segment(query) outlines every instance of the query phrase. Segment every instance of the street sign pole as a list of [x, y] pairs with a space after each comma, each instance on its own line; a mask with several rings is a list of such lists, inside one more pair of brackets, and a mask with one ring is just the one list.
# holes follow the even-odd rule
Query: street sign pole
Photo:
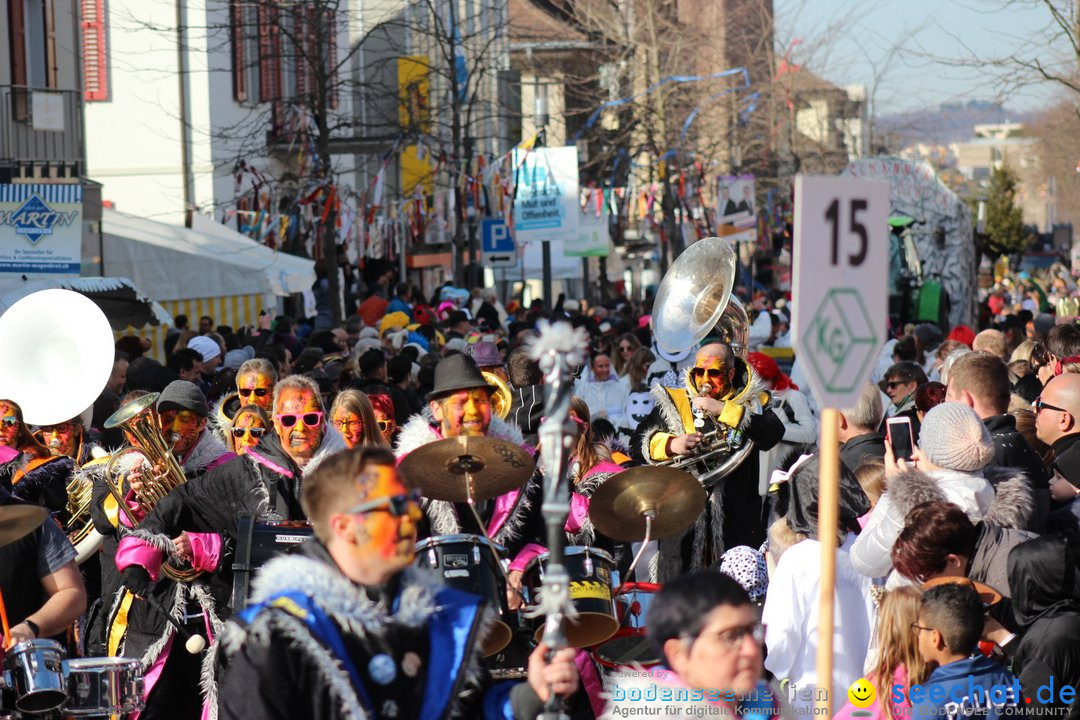
[[793, 276], [793, 334], [797, 351], [813, 395], [823, 409], [819, 442], [820, 460], [818, 530], [821, 554], [817, 668], [818, 687], [827, 690], [816, 694], [815, 705], [822, 716], [832, 717], [833, 639], [840, 468], [839, 451], [839, 410], [854, 404], [869, 376], [882, 343], [887, 311], [887, 297], [889, 184], [885, 181], [799, 175], [795, 183], [795, 226]]

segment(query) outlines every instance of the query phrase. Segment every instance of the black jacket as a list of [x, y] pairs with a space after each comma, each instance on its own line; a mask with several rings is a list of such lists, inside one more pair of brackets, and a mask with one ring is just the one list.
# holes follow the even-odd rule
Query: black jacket
[[538, 444], [538, 431], [545, 406], [543, 385], [533, 385], [522, 387], [512, 387], [512, 398], [510, 412], [507, 417], [507, 421], [518, 426], [521, 430], [525, 441], [534, 446]]
[[[1075, 701], [1067, 706], [1061, 703], [1057, 690], [1066, 685], [1077, 686], [1080, 682], [1080, 598], [1077, 593], [1077, 571], [1070, 551], [1062, 538], [1044, 536], [1019, 545], [1009, 553], [1008, 572], [1014, 615], [1019, 625], [1026, 629], [1021, 639], [1007, 644], [1006, 650], [1013, 656], [1013, 671], [1019, 676], [1023, 696], [1032, 698], [1031, 707], [1069, 708], [1066, 717], [1080, 717], [1080, 708]], [[1055, 689], [1052, 702], [1044, 704], [1036, 696], [1038, 687], [1052, 684]]]
[[990, 417], [983, 420], [991, 436], [995, 451], [993, 466], [1019, 469], [1023, 471], [1032, 490], [1035, 503], [1035, 510], [1029, 530], [1041, 533], [1050, 504], [1048, 484], [1050, 473], [1025, 438], [1016, 429], [1015, 416], [1004, 414]]
[[870, 432], [850, 439], [840, 446], [840, 457], [842, 464], [852, 471], [865, 461], [870, 459], [883, 460], [885, 452], [885, 442], [884, 435], [879, 432]]

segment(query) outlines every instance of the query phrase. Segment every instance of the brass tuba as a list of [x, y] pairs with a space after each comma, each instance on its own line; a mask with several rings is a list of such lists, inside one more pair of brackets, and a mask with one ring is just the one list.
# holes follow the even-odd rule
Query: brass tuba
[[[186, 482], [186, 476], [161, 434], [158, 416], [155, 408], [159, 393], [151, 393], [126, 403], [104, 422], [105, 429], [121, 428], [131, 445], [121, 449], [112, 455], [104, 472], [105, 482], [110, 493], [123, 511], [126, 507], [120, 487], [123, 472], [117, 468], [117, 463], [129, 455], [135, 454], [142, 455], [144, 466], [165, 468], [161, 474], [146, 474], [137, 502], [144, 513], [148, 513], [174, 488]], [[165, 563], [162, 570], [172, 579], [186, 583], [201, 574], [189, 568], [178, 568]]]
[[[109, 321], [96, 303], [80, 293], [61, 289], [50, 289], [29, 294], [11, 305], [0, 317], [0, 342], [10, 351], [0, 354], [0, 396], [16, 402], [22, 410], [25, 424], [29, 426], [52, 425], [85, 415], [105, 387], [112, 372], [115, 353], [114, 340]], [[97, 551], [103, 538], [94, 530], [89, 511], [93, 483], [76, 470], [68, 485], [68, 536], [77, 551], [77, 560], [80, 564]]]
[[[651, 320], [654, 337], [658, 345], [673, 354], [692, 348], [709, 335], [714, 335], [731, 346], [736, 357], [745, 358], [749, 322], [743, 305], [732, 294], [736, 269], [736, 255], [731, 240], [710, 236], [693, 243], [670, 266], [656, 293]], [[710, 438], [701, 444], [697, 454], [666, 463], [679, 467], [687, 467], [704, 460], [722, 460], [718, 466], [695, 476], [707, 489], [718, 483], [735, 469], [755, 449], [753, 441], [734, 432]]]
[[495, 390], [492, 394], [491, 402], [493, 411], [500, 419], [505, 420], [511, 410], [512, 396], [509, 384], [496, 374], [489, 371], [481, 371], [482, 375], [489, 384], [493, 386]]

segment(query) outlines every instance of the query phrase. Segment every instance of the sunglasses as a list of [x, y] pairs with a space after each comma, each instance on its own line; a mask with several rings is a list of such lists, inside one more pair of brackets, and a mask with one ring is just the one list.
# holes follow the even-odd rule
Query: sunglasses
[[266, 432], [266, 428], [256, 427], [234, 427], [231, 430], [233, 438], [239, 439], [247, 435], [249, 435], [254, 438], [258, 439], [264, 436]]
[[69, 422], [50, 426], [41, 427], [42, 432], [47, 433], [52, 433], [67, 434], [73, 430], [73, 424]]
[[[722, 377], [722, 371], [714, 368], [708, 370], [707, 374], [709, 378], [718, 379]], [[706, 370], [702, 368], [696, 368], [696, 367], [691, 370], [691, 375], [696, 378], [702, 377], [706, 374]]]
[[302, 420], [303, 424], [310, 428], [318, 427], [322, 422], [324, 415], [321, 411], [298, 414], [292, 413], [278, 414], [274, 416], [283, 428], [292, 428], [297, 422]]
[[267, 388], [243, 388], [238, 390], [240, 397], [246, 398], [250, 395], [254, 394], [255, 396], [260, 398], [265, 397], [272, 391]]
[[377, 420], [376, 423], [380, 431], [386, 431], [394, 427], [395, 423], [391, 420]]
[[346, 512], [353, 515], [376, 511], [384, 510], [395, 516], [401, 517], [410, 514], [412, 509], [419, 506], [420, 496], [419, 492], [413, 491], [408, 493], [385, 497], [359, 504]]
[[12, 427], [16, 426], [19, 422], [18, 416], [6, 416], [0, 419], [0, 423], [7, 427]]
[[342, 420], [334, 422], [334, 425], [344, 431], [358, 430], [362, 428], [362, 421], [357, 419], [352, 420]]
[[896, 389], [897, 387], [905, 385], [910, 383], [912, 381], [906, 380], [898, 380], [896, 381], [891, 381], [886, 383], [886, 387], [889, 389]]
[[1039, 396], [1034, 403], [1035, 414], [1039, 414], [1043, 409], [1071, 414], [1068, 410], [1045, 402]]

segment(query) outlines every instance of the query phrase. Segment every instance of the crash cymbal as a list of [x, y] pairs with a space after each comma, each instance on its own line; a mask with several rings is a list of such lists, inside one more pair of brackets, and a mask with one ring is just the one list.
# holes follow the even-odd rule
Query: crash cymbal
[[589, 500], [589, 515], [598, 530], [612, 539], [620, 541], [642, 541], [646, 534], [645, 514], [652, 513], [652, 540], [668, 537], [685, 529], [695, 522], [704, 507], [706, 499], [705, 490], [695, 478], [682, 470], [666, 467], [640, 466], [618, 473], [603, 483]]
[[466, 478], [471, 476], [474, 500], [491, 499], [524, 485], [532, 475], [535, 462], [528, 452], [511, 441], [485, 436], [459, 436], [423, 445], [409, 453], [401, 462], [398, 469], [406, 484], [419, 489], [426, 498], [462, 503], [468, 499]]
[[0, 548], [23, 537], [40, 526], [48, 514], [45, 508], [35, 505], [0, 505]]

